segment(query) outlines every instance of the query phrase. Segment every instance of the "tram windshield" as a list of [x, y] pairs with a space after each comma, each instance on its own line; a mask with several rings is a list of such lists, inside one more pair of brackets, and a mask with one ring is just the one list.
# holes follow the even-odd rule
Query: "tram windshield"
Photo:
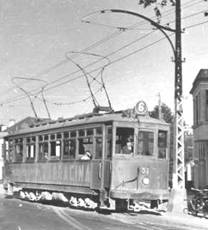
[[154, 152], [154, 133], [150, 131], [139, 131], [138, 138], [138, 143], [137, 154], [140, 155], [148, 156], [152, 156]]
[[133, 128], [121, 127], [117, 127], [116, 132], [116, 154], [130, 154], [134, 152], [134, 130]]

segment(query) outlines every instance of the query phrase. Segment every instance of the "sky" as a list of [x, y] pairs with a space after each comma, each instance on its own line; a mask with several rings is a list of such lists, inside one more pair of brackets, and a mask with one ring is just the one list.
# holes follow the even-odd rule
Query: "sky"
[[[174, 62], [172, 62], [173, 53], [167, 40], [161, 32], [156, 30], [147, 22], [137, 17], [126, 14], [106, 13], [101, 15], [100, 11], [104, 9], [121, 9], [136, 12], [156, 21], [153, 7], [142, 8], [136, 0], [29, 0], [0, 0], [0, 111], [0, 123], [6, 125], [12, 119], [18, 121], [28, 116], [35, 116], [31, 106], [32, 102], [38, 117], [47, 117], [48, 114], [43, 102], [44, 98], [52, 119], [71, 117], [78, 114], [88, 113], [92, 111], [93, 105], [86, 79], [86, 72], [93, 92], [100, 106], [108, 105], [105, 94], [101, 84], [101, 71], [114, 110], [133, 108], [139, 100], [143, 100], [147, 103], [148, 109], [152, 110], [158, 103], [160, 93], [162, 102], [170, 107], [174, 112]], [[204, 11], [208, 10], [208, 2], [203, 0], [182, 0], [182, 28], [186, 28], [182, 36], [182, 55], [185, 60], [183, 64], [183, 83], [184, 117], [187, 124], [192, 125], [193, 121], [193, 112], [192, 97], [189, 93], [195, 78], [201, 68], [208, 68], [208, 17], [204, 17]], [[160, 23], [174, 28], [175, 13], [173, 5], [161, 8], [162, 17]], [[174, 35], [168, 32], [170, 37], [174, 43]]]

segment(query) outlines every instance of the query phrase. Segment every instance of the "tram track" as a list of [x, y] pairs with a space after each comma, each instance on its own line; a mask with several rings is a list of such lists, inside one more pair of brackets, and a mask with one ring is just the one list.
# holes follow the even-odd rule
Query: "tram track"
[[64, 210], [61, 208], [53, 207], [53, 210], [57, 215], [71, 226], [75, 228], [73, 229], [80, 230], [90, 230], [92, 229], [82, 224], [74, 218], [68, 214], [66, 214]]

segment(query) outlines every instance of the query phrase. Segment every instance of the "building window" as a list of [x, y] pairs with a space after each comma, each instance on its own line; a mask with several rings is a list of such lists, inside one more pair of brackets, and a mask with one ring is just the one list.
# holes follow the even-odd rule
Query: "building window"
[[154, 147], [154, 133], [149, 131], [139, 131], [138, 139], [138, 143], [137, 154], [140, 155], [151, 156], [153, 155]]

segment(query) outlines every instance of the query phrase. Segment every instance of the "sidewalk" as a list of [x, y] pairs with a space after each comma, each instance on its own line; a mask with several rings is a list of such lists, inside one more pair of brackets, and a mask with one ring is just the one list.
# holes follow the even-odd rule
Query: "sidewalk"
[[192, 228], [195, 227], [197, 229], [208, 229], [208, 216], [207, 214], [207, 218], [200, 216], [195, 216], [187, 214], [183, 214], [179, 216], [180, 215], [175, 215], [165, 212], [167, 213], [162, 214], [161, 219], [163, 219], [165, 221], [172, 223], [177, 223], [177, 225], [191, 226]]
[[183, 230], [183, 229], [196, 230], [200, 229], [201, 230], [208, 230], [208, 219], [198, 216], [198, 217], [186, 214], [178, 215], [173, 214], [165, 212], [160, 214], [152, 212], [141, 212], [134, 215], [114, 213], [111, 216], [111, 218], [122, 221], [122, 222], [127, 223], [138, 224], [139, 227], [142, 223], [152, 226], [156, 226], [161, 225], [162, 229], [166, 227], [167, 227], [171, 228]]

